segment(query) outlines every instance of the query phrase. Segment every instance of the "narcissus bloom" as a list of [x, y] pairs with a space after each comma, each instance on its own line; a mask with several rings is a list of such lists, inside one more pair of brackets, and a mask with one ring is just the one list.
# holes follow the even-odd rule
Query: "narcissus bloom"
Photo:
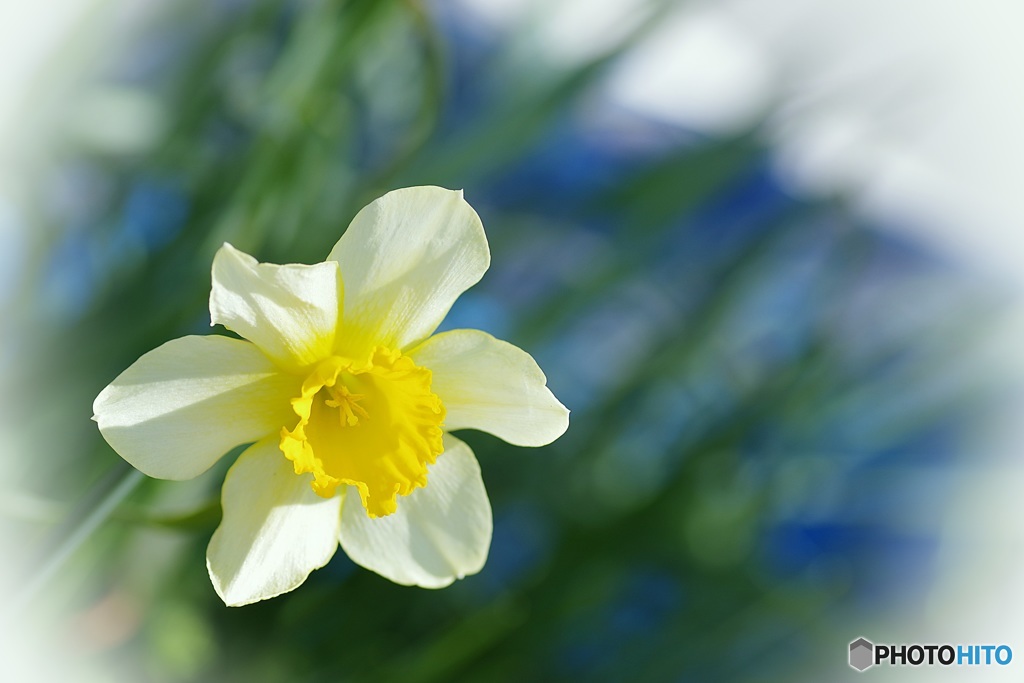
[[275, 596], [298, 587], [312, 571], [328, 563], [339, 543], [353, 561], [399, 584], [438, 588], [483, 568], [492, 534], [491, 510], [477, 462], [468, 446], [448, 432], [465, 428], [485, 430], [517, 446], [542, 446], [559, 437], [568, 427], [568, 412], [547, 388], [545, 376], [528, 353], [478, 330], [456, 330], [432, 335], [459, 295], [481, 279], [491, 259], [481, 221], [459, 193], [431, 186], [393, 191], [361, 210], [324, 262], [313, 265], [262, 264], [226, 243], [216, 254], [212, 267], [211, 320], [244, 337], [190, 336], [173, 340], [142, 356], [99, 394], [93, 408], [101, 433], [117, 453], [148, 476], [179, 480], [198, 476], [236, 445], [252, 442], [228, 471], [222, 490], [223, 520], [208, 545], [207, 564], [215, 590], [228, 605], [241, 605]]

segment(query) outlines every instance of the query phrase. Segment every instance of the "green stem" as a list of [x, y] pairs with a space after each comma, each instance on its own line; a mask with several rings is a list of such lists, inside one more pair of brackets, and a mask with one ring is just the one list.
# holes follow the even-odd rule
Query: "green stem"
[[0, 623], [11, 621], [35, 600], [41, 591], [62, 568], [71, 557], [94, 532], [98, 530], [120, 504], [146, 477], [140, 472], [127, 466], [117, 466], [97, 485], [89, 496], [69, 514], [67, 521], [55, 533], [59, 540], [45, 558], [39, 568], [27, 582], [16, 598], [5, 609]]

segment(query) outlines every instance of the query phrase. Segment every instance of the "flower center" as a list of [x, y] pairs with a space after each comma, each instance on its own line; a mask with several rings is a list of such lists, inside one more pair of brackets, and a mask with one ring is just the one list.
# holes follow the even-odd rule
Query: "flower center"
[[398, 495], [406, 495], [427, 483], [427, 468], [443, 450], [441, 426], [445, 416], [444, 404], [430, 391], [431, 373], [398, 352], [378, 346], [368, 362], [358, 365], [345, 358], [331, 357], [318, 364], [303, 383], [301, 396], [292, 399], [292, 406], [299, 419], [294, 429], [282, 428], [280, 447], [285, 456], [292, 461], [296, 474], [313, 473], [312, 489], [320, 496], [330, 498], [341, 484], [356, 486], [369, 517], [384, 516], [396, 511]]

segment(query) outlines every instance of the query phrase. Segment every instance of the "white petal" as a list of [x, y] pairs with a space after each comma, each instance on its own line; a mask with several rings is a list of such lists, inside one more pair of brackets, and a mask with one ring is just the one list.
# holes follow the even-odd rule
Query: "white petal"
[[453, 437], [445, 434], [445, 451], [429, 469], [427, 486], [399, 499], [397, 512], [385, 517], [370, 520], [354, 490], [345, 496], [342, 514], [340, 545], [353, 561], [399, 584], [435, 588], [447, 586], [456, 579], [479, 572], [486, 560], [492, 535], [492, 513], [477, 462], [468, 445]]
[[337, 548], [341, 498], [337, 496], [327, 499], [318, 496], [310, 489], [311, 475], [296, 475], [292, 465], [278, 448], [278, 440], [275, 436], [259, 442], [246, 450], [228, 472], [222, 491], [223, 518], [207, 549], [207, 565], [214, 588], [228, 606], [238, 606], [273, 597], [292, 590], [302, 584], [313, 570], [323, 566], [331, 559]]
[[222, 324], [257, 345], [272, 359], [284, 368], [296, 369], [316, 362], [331, 354], [344, 293], [338, 264], [330, 261], [314, 265], [280, 265], [259, 263], [252, 257], [225, 243], [217, 253], [213, 261], [210, 306], [212, 324]]
[[100, 393], [93, 405], [94, 416], [104, 437], [114, 450], [132, 465], [149, 476], [166, 479], [189, 479], [204, 472], [232, 447], [280, 432], [281, 427], [296, 422], [289, 400], [300, 392], [301, 379], [284, 374], [251, 343], [221, 336], [188, 336], [170, 341], [143, 355]]
[[339, 261], [346, 283], [344, 337], [341, 341], [346, 352], [355, 356], [378, 343], [398, 350], [426, 338], [436, 329], [460, 294], [480, 280], [489, 265], [490, 255], [480, 218], [459, 192], [436, 187], [413, 187], [393, 191], [376, 200], [359, 212], [327, 259]]
[[521, 446], [542, 446], [554, 441], [567, 430], [569, 412], [546, 387], [546, 377], [532, 357], [517, 347], [477, 330], [453, 330], [432, 337], [408, 353], [415, 363], [432, 371], [431, 390], [440, 397], [447, 411], [445, 430], [469, 428], [487, 431], [510, 443]]

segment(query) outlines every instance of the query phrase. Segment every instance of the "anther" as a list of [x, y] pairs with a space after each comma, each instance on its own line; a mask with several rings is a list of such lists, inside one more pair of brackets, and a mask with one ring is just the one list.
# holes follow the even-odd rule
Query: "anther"
[[326, 387], [332, 398], [325, 400], [325, 405], [339, 409], [339, 418], [341, 426], [355, 426], [359, 424], [359, 417], [368, 419], [369, 415], [365, 409], [358, 405], [358, 402], [365, 398], [365, 395], [352, 393], [343, 385], [338, 384], [333, 387]]

